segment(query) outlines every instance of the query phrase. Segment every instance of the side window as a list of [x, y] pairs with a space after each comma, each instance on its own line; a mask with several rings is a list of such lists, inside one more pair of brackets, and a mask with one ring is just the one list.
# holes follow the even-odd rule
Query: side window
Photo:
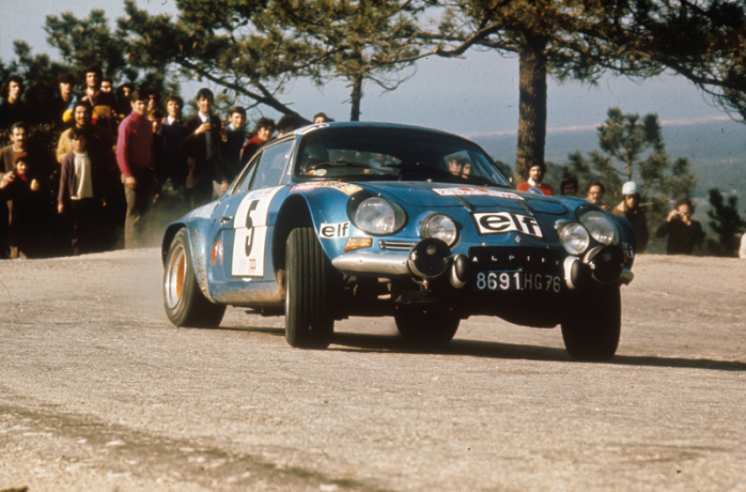
[[279, 185], [283, 177], [283, 172], [290, 157], [295, 139], [291, 139], [268, 148], [263, 151], [254, 167], [256, 167], [250, 188], [252, 190], [276, 186]]
[[256, 165], [261, 157], [261, 155], [255, 155], [250, 161], [238, 179], [238, 181], [233, 189], [232, 194], [235, 194], [245, 192], [248, 190], [248, 186], [250, 182], [256, 168]]

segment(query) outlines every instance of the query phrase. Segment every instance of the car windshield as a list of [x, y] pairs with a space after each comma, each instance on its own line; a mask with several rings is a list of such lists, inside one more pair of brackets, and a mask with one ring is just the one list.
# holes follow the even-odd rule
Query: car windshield
[[371, 181], [375, 180], [420, 181], [512, 187], [507, 179], [499, 172], [491, 159], [475, 144], [460, 138], [439, 133], [412, 129], [359, 127], [355, 128], [331, 128], [315, 131], [307, 136], [299, 152], [294, 171], [295, 181], [324, 180]]

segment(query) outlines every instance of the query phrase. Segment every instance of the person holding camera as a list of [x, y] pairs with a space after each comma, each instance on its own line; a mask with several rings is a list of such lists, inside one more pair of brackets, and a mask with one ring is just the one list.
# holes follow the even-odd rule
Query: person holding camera
[[667, 217], [666, 221], [660, 227], [656, 233], [657, 237], [664, 237], [668, 234], [668, 240], [666, 250], [667, 254], [672, 255], [693, 255], [694, 247], [704, 239], [705, 235], [699, 222], [691, 219], [695, 209], [694, 205], [687, 197], [678, 201], [673, 209]]

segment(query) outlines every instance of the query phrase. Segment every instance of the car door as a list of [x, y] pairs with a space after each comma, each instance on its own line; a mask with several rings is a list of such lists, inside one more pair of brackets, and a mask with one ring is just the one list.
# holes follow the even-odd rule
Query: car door
[[263, 149], [251, 162], [244, 174], [237, 182], [233, 189], [231, 196], [221, 201], [218, 214], [220, 223], [219, 239], [220, 247], [220, 262], [215, 262], [214, 281], [223, 283], [227, 290], [226, 295], [235, 300], [238, 290], [242, 296], [251, 296], [252, 284], [264, 281], [274, 281], [274, 273], [271, 267], [271, 233], [278, 210], [287, 193], [287, 187], [280, 184], [293, 149], [294, 139], [288, 139]]

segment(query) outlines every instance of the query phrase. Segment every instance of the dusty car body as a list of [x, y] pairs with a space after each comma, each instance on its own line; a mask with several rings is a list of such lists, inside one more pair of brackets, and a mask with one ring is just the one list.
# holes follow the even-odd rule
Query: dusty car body
[[218, 326], [228, 304], [286, 317], [286, 338], [293, 347], [326, 348], [332, 338], [334, 321], [351, 316], [394, 316], [402, 337], [416, 344], [436, 344], [451, 341], [461, 320], [473, 315], [494, 315], [516, 324], [548, 328], [561, 325], [567, 350], [577, 359], [603, 360], [615, 355], [621, 327], [620, 286], [631, 282], [636, 238], [628, 221], [581, 199], [517, 192], [482, 148], [463, 138], [440, 131], [394, 124], [336, 123], [309, 126], [263, 146], [222, 197], [169, 225], [163, 238], [164, 304], [170, 320], [178, 326]]

